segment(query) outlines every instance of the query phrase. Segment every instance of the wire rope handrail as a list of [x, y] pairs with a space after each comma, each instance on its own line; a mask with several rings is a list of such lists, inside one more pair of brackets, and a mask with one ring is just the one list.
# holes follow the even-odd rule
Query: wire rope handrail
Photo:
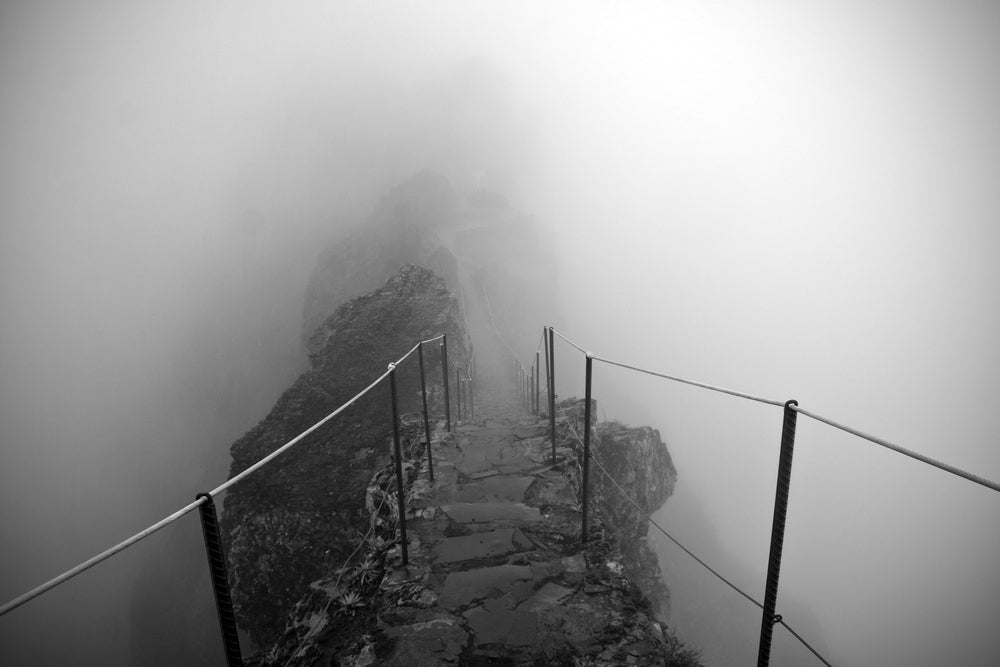
[[939, 469], [945, 471], [993, 490], [1000, 492], [1000, 484], [956, 467], [895, 444], [882, 438], [874, 436], [849, 426], [842, 424], [831, 419], [797, 406], [792, 406], [792, 409], [801, 414], [840, 430], [856, 436]]
[[207, 498], [200, 498], [195, 501], [128, 538], [88, 559], [59, 575], [0, 606], [0, 616], [5, 614], [69, 580], [167, 526], [200, 507], [203, 503], [207, 502]]
[[758, 402], [779, 407], [783, 406], [785, 402], [710, 384], [666, 374], [610, 360], [593, 354], [593, 359], [607, 364], [666, 379], [685, 384]]
[[422, 343], [429, 343], [445, 338], [443, 334], [415, 345], [398, 359], [389, 365], [389, 369], [346, 402], [283, 445], [236, 475], [219, 485], [206, 496], [202, 496], [180, 509], [127, 538], [0, 606], [0, 617], [62, 584], [157, 532], [197, 509], [214, 497], [236, 484], [263, 467], [335, 417], [353, 405], [390, 375], [394, 369], [418, 349]]
[[568, 338], [558, 331], [552, 327], [548, 327], [554, 334], [579, 351], [585, 355], [590, 353], [585, 349]]
[[[585, 386], [586, 405], [584, 415], [585, 435], [583, 439], [582, 518], [581, 539], [586, 542], [588, 533], [588, 465], [592, 455], [589, 443], [592, 382], [592, 362], [596, 360], [609, 365], [782, 408], [784, 413], [767, 572], [764, 603], [759, 603], [730, 582], [678, 542], [649, 517], [650, 522], [668, 538], [721, 580], [762, 609], [761, 631], [757, 665], [766, 667], [769, 663], [773, 625], [781, 624], [799, 641], [826, 665], [830, 664], [776, 613], [777, 595], [791, 477], [797, 415], [801, 414], [929, 465], [995, 491], [1000, 491], [1000, 484], [880, 438], [800, 407], [795, 400], [781, 401], [668, 374], [596, 356], [551, 327], [544, 327], [543, 339], [548, 336], [546, 347], [547, 368], [551, 388], [554, 383], [554, 340], [556, 336], [584, 354], [586, 361]], [[641, 508], [610, 476], [599, 460], [594, 457], [596, 463], [627, 500], [642, 512]], [[556, 409], [550, 389], [550, 415], [554, 415]], [[555, 426], [552, 422], [553, 460], [555, 456]], [[579, 441], [573, 424], [569, 423]]]
[[[887, 440], [843, 424], [796, 405], [790, 407], [798, 413], [916, 460], [990, 489], [1000, 492], [1000, 483], [991, 480], [893, 443]], [[588, 352], [555, 330], [550, 328], [559, 337], [594, 360], [614, 366], [665, 379], [778, 407], [783, 407], [785, 402], [753, 394], [667, 374], [601, 357]]]

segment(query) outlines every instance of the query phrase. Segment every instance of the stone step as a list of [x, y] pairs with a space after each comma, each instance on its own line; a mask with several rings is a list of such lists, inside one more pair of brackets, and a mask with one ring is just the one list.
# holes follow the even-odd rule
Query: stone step
[[534, 548], [532, 542], [517, 528], [506, 528], [463, 536], [447, 538], [437, 543], [434, 548], [434, 563], [450, 563], [509, 554], [514, 552]]
[[456, 490], [453, 496], [453, 501], [466, 503], [475, 502], [507, 501], [514, 502], [522, 502], [526, 491], [536, 478], [528, 475], [503, 476], [495, 475], [477, 481], [460, 485]]
[[520, 584], [530, 591], [534, 576], [531, 566], [525, 566], [505, 564], [499, 566], [449, 573], [446, 578], [437, 602], [440, 607], [450, 609], [468, 604], [474, 600], [498, 596]]
[[471, 608], [463, 614], [475, 635], [474, 642], [476, 646], [499, 644], [507, 646], [530, 646], [536, 644], [539, 638], [539, 632], [544, 626], [543, 616], [551, 609], [565, 602], [575, 594], [574, 590], [554, 583], [548, 582], [515, 607], [514, 600], [509, 596], [497, 597], [485, 600], [482, 604]]
[[496, 521], [515, 521], [536, 522], [542, 519], [538, 509], [521, 503], [505, 502], [482, 502], [480, 503], [457, 503], [442, 505], [441, 509], [455, 522], [467, 524], [472, 523], [486, 523]]

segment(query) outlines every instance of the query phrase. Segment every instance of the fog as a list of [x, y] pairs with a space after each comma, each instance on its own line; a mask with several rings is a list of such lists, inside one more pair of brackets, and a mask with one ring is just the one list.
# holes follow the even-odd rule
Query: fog
[[[1000, 189], [1000, 89], [993, 71], [1000, 60], [1000, 10], [988, 3], [705, 3], [213, 3], [21, 3], [0, 8], [0, 529], [4, 543], [0, 595], [5, 601], [181, 506], [226, 475], [229, 443], [263, 415], [304, 362], [299, 345], [303, 288], [321, 245], [361, 223], [380, 193], [422, 167], [439, 169], [458, 182], [483, 172], [521, 208], [536, 215], [557, 252], [559, 298], [551, 324], [601, 356], [799, 404], [994, 480], [1000, 478], [1000, 351]], [[834, 664], [998, 664], [1000, 653], [992, 634], [1000, 618], [1000, 498], [993, 492], [804, 418], [799, 421], [778, 611]], [[596, 365], [595, 390], [602, 415], [661, 428], [679, 470], [679, 491], [659, 516], [680, 540], [762, 599], [781, 410]], [[149, 647], [185, 643], [187, 628], [214, 624], [194, 518], [0, 619], [0, 662], [12, 663], [172, 664]], [[674, 597], [672, 625], [705, 648], [709, 665], [752, 662], [757, 612], [658, 542]], [[582, 358], [563, 347], [559, 394], [582, 394]], [[778, 664], [810, 664], [778, 626], [774, 643]], [[217, 658], [194, 648], [185, 661]]]

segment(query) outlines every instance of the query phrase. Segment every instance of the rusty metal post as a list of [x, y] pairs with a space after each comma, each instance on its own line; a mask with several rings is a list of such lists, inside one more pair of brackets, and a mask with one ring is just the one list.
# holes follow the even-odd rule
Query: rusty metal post
[[797, 417], [797, 413], [791, 406], [799, 404], [794, 400], [788, 400], [784, 406], [784, 412], [774, 508], [764, 602], [762, 616], [758, 656], [758, 667], [767, 667], [769, 663], [773, 627], [780, 619], [775, 613], [788, 499]]
[[242, 667], [243, 663], [238, 637], [237, 626], [230, 593], [225, 556], [221, 540], [216, 511], [212, 496], [208, 493], [198, 493], [196, 499], [206, 499], [199, 507], [211, 582], [221, 631], [227, 667]]
[[550, 421], [551, 455], [553, 465], [556, 460], [556, 440], [555, 417], [555, 369], [554, 346], [554, 335], [553, 330], [550, 326], [548, 329], [548, 348], [549, 370], [549, 417]]
[[449, 389], [447, 343], [447, 338], [444, 334], [441, 345], [440, 344], [443, 377], [444, 393], [446, 427], [447, 431], [451, 432], [450, 404]]
[[592, 355], [588, 352], [586, 356], [585, 385], [584, 436], [583, 451], [582, 492], [583, 499], [582, 506], [582, 522], [581, 541], [585, 543], [588, 539], [588, 511], [589, 489], [590, 436], [591, 428], [592, 366]]
[[433, 463], [431, 445], [431, 434], [429, 425], [428, 407], [425, 374], [425, 366], [423, 350], [423, 341], [418, 346], [418, 356], [421, 381], [422, 399], [423, 417], [427, 450], [428, 469], [430, 482], [434, 481]]
[[408, 550], [405, 515], [405, 498], [401, 454], [400, 429], [398, 409], [396, 377], [395, 372], [396, 368], [395, 364], [389, 364], [389, 370], [391, 404], [393, 428], [395, 467], [397, 486], [397, 501], [400, 531], [400, 542], [402, 554], [403, 566], [408, 565]]

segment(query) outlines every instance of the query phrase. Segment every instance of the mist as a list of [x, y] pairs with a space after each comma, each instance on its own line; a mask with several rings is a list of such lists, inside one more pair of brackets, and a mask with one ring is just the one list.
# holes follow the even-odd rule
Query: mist
[[[991, 479], [999, 479], [1000, 286], [1000, 91], [992, 71], [1000, 60], [1000, 11], [986, 3], [754, 3], [283, 3], [74, 4], [24, 2], [0, 8], [0, 528], [4, 544], [0, 596], [7, 600], [171, 512], [226, 476], [229, 444], [262, 417], [305, 362], [300, 346], [303, 289], [321, 246], [362, 223], [381, 193], [421, 168], [439, 169], [460, 186], [481, 173], [540, 224], [556, 250], [559, 298], [551, 323], [600, 356], [799, 404]], [[834, 664], [996, 664], [1000, 657], [992, 632], [1000, 618], [1000, 502], [995, 493], [800, 417], [778, 610]], [[602, 416], [660, 428], [679, 469], [679, 489], [659, 517], [683, 541], [761, 600], [780, 431], [779, 410], [596, 365], [594, 390]], [[143, 647], [186, 643], [176, 632], [191, 609], [163, 610], [156, 595], [182, 581], [214, 624], [193, 517], [0, 620], [3, 663], [171, 664]], [[671, 623], [715, 664], [746, 664], [756, 652], [734, 629], [756, 633], [757, 608], [727, 594], [657, 541], [674, 599]], [[560, 395], [582, 394], [582, 357], [560, 349]], [[779, 628], [775, 629], [776, 664], [810, 664]], [[212, 664], [213, 646], [184, 657]]]

